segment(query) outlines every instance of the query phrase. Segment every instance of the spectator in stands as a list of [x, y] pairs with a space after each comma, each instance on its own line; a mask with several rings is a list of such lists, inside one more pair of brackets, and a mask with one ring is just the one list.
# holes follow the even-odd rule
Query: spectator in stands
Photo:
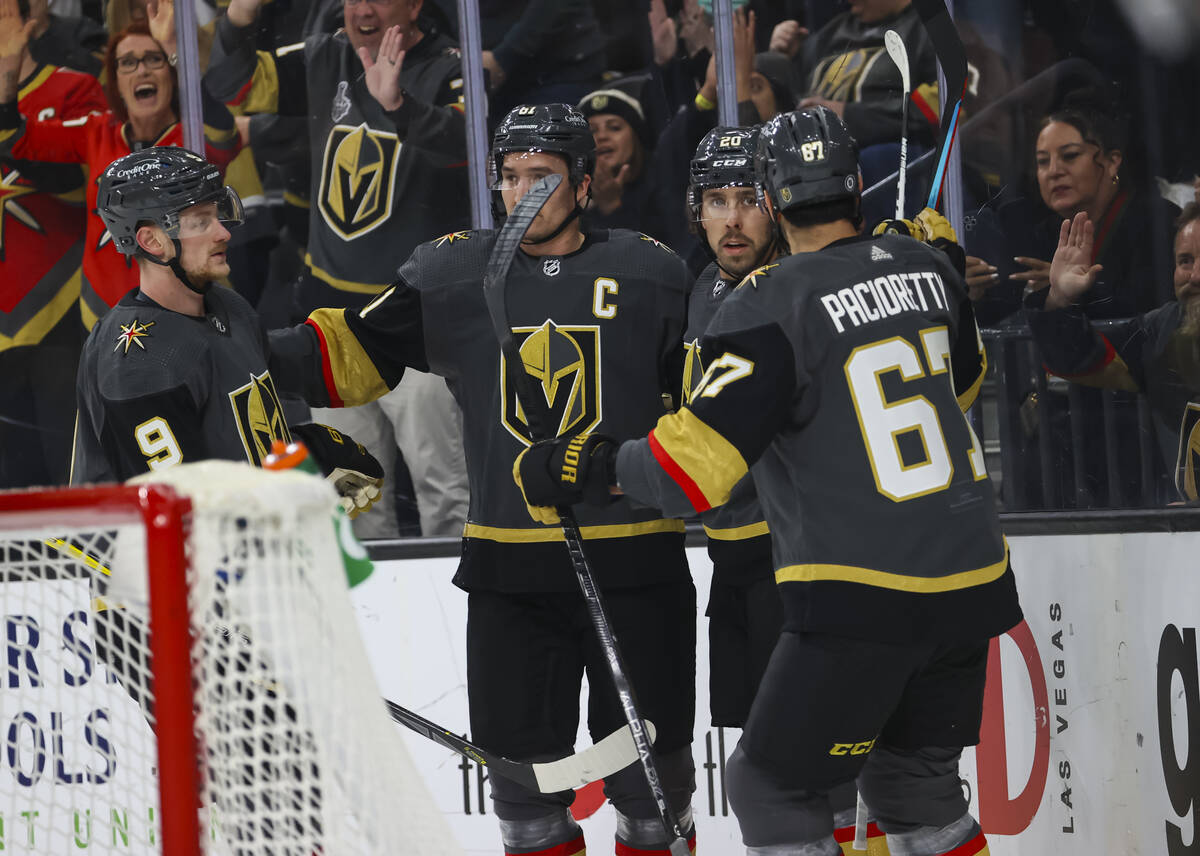
[[1061, 223], [1058, 246], [1048, 272], [1049, 287], [1030, 293], [1025, 300], [1030, 326], [1051, 370], [1078, 383], [1139, 392], [1146, 397], [1153, 415], [1158, 444], [1168, 472], [1174, 472], [1175, 500], [1200, 504], [1200, 202], [1187, 205], [1178, 219], [1174, 248], [1174, 300], [1108, 329], [1102, 334], [1089, 325], [1092, 304], [1087, 295], [1097, 285], [1101, 266], [1094, 263], [1095, 226], [1085, 211]]
[[[111, 37], [105, 61], [105, 89], [109, 110], [88, 115], [85, 120], [39, 119], [22, 116], [17, 100], [17, 75], [30, 31], [15, 27], [0, 34], [0, 154], [35, 160], [85, 164], [92, 176], [97, 176], [114, 158], [154, 145], [183, 145], [183, 134], [178, 115], [174, 13], [172, 0], [151, 0], [149, 23], [137, 23]], [[96, 183], [87, 182], [88, 225], [83, 263], [82, 306], [87, 329], [137, 283], [137, 273], [112, 246], [96, 210]], [[207, 158], [220, 167], [227, 165], [240, 147], [231, 115], [222, 105], [206, 96], [204, 107]]]
[[[309, 228], [304, 272], [297, 285], [293, 316], [303, 318], [318, 307], [361, 308], [391, 286], [398, 266], [417, 244], [447, 233], [447, 241], [469, 222], [460, 54], [453, 40], [419, 18], [423, 0], [343, 0], [344, 31], [310, 35], [302, 49], [282, 54], [255, 53], [255, 26], [262, 0], [234, 0], [217, 23], [217, 36], [207, 77], [220, 98], [238, 105], [252, 98], [263, 112], [307, 118], [311, 171]], [[362, 441], [392, 474], [398, 445], [414, 481], [424, 535], [461, 534], [468, 505], [459, 410], [442, 380], [414, 371], [387, 397], [359, 408], [331, 410], [315, 416]], [[390, 491], [381, 501], [379, 513], [355, 521], [356, 533], [363, 538], [397, 537], [399, 530]], [[265, 91], [256, 82], [256, 78], [270, 81]]]
[[[1152, 310], [1170, 297], [1156, 277], [1165, 282], [1167, 275], [1165, 260], [1170, 258], [1169, 224], [1178, 216], [1178, 208], [1159, 197], [1152, 186], [1146, 186], [1131, 148], [1127, 121], [1113, 105], [1115, 96], [1106, 90], [1088, 89], [1071, 94], [1061, 108], [1044, 117], [1033, 149], [1040, 206], [1021, 199], [998, 211], [1003, 243], [989, 254], [985, 251], [968, 258], [968, 285], [975, 289], [993, 284], [975, 308], [983, 324], [1009, 315], [1019, 307], [1021, 289], [1039, 290], [1048, 286], [1049, 260], [1057, 245], [1057, 230], [1063, 220], [1085, 212], [1096, 229], [1093, 261], [1104, 267], [1086, 298], [1092, 318], [1118, 318]], [[1007, 259], [1014, 257], [1020, 268], [1007, 276], [1008, 287], [1001, 286]]]
[[81, 16], [64, 16], [50, 13], [47, 0], [29, 0], [30, 17], [36, 22], [30, 38], [29, 49], [35, 61], [44, 64], [70, 68], [95, 76], [100, 74], [108, 35], [103, 26], [89, 18]]
[[908, 135], [910, 159], [933, 144], [939, 119], [939, 104], [936, 55], [911, 0], [852, 0], [850, 8], [834, 17], [812, 36], [801, 40], [801, 29], [797, 21], [784, 21], [776, 26], [771, 42], [773, 47], [795, 52], [794, 57], [804, 94], [800, 107], [824, 105], [839, 115], [859, 145], [864, 185], [869, 186], [894, 171], [898, 164], [902, 114], [902, 83], [899, 70], [885, 55], [884, 33], [891, 28], [899, 34], [908, 51], [914, 109], [909, 110]]
[[480, 5], [480, 21], [483, 50], [482, 59], [492, 94], [490, 115], [500, 118], [517, 104], [575, 103], [598, 84], [606, 67], [604, 43], [590, 0], [491, 0]]
[[[72, 389], [83, 333], [79, 312], [79, 274], [84, 244], [85, 212], [81, 203], [85, 174], [78, 165], [47, 164], [0, 157], [0, 184], [6, 189], [0, 231], [0, 378], [0, 488], [66, 484], [74, 416], [74, 399], [63, 391]], [[103, 93], [96, 79], [84, 73], [41, 63], [26, 49], [17, 72], [21, 113], [72, 120], [106, 108]], [[26, 5], [15, 0], [0, 2], [0, 32], [9, 33], [29, 27], [36, 32], [37, 20]]]
[[647, 224], [649, 197], [654, 185], [647, 175], [648, 162], [653, 149], [642, 106], [638, 99], [619, 88], [612, 86], [589, 93], [577, 107], [587, 119], [595, 140], [597, 155], [596, 169], [591, 186], [591, 202], [585, 215], [591, 227], [628, 228], [651, 233], [655, 230]]

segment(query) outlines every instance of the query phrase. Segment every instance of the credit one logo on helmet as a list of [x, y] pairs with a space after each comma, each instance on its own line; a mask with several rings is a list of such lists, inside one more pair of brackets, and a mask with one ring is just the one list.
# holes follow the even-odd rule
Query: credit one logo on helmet
[[387, 221], [392, 211], [395, 176], [401, 144], [396, 134], [375, 130], [362, 123], [357, 126], [335, 125], [329, 134], [322, 163], [318, 206], [323, 218], [332, 230], [345, 240], [352, 240], [373, 230]]
[[[601, 351], [599, 326], [595, 325], [558, 325], [552, 319], [536, 327], [518, 327], [513, 330], [525, 370], [535, 380], [535, 388], [542, 393], [550, 414], [549, 429], [556, 435], [575, 434], [590, 431], [600, 423], [602, 416], [600, 378]], [[508, 380], [506, 359], [501, 354], [500, 379], [502, 395], [502, 422], [505, 428], [524, 444], [529, 445], [529, 431], [525, 412]]]

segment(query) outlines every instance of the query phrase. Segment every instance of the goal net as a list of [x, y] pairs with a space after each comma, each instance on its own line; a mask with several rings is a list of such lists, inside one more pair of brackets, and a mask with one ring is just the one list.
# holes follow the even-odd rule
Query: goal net
[[0, 849], [7, 853], [235, 854], [239, 856], [444, 855], [461, 853], [387, 715], [359, 635], [341, 558], [334, 492], [322, 479], [298, 471], [266, 472], [241, 464], [214, 461], [173, 467], [122, 486], [0, 493], [0, 600], [5, 666], [0, 694]]

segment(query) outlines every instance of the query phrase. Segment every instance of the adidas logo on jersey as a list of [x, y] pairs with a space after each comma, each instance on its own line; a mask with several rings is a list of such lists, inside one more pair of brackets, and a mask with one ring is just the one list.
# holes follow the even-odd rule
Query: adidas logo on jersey
[[870, 257], [872, 261], [893, 260], [894, 257], [890, 253], [876, 245], [872, 245]]

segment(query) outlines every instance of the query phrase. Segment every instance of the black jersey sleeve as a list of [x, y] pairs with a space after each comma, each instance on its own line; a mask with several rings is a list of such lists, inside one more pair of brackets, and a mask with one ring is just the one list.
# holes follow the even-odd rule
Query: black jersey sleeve
[[713, 356], [702, 379], [692, 392], [690, 403], [679, 411], [662, 417], [646, 439], [624, 443], [618, 456], [617, 473], [619, 486], [636, 501], [662, 509], [666, 515], [685, 515], [725, 504], [733, 488], [760, 456], [791, 415], [797, 395], [803, 395], [792, 345], [779, 325], [762, 318], [760, 322], [706, 337], [700, 348]]
[[1047, 289], [1025, 298], [1026, 316], [1047, 368], [1053, 373], [1085, 385], [1135, 391], [1144, 389], [1143, 348], [1148, 339], [1146, 322], [1147, 316], [1141, 316], [1119, 324], [1102, 334], [1095, 330], [1079, 306], [1047, 311], [1044, 307]]
[[217, 22], [209, 65], [204, 75], [204, 86], [221, 103], [246, 107], [253, 86], [253, 103], [257, 111], [292, 116], [306, 116], [308, 112], [304, 51], [294, 51], [281, 55], [255, 50], [254, 40], [256, 25], [238, 28], [223, 15]]

